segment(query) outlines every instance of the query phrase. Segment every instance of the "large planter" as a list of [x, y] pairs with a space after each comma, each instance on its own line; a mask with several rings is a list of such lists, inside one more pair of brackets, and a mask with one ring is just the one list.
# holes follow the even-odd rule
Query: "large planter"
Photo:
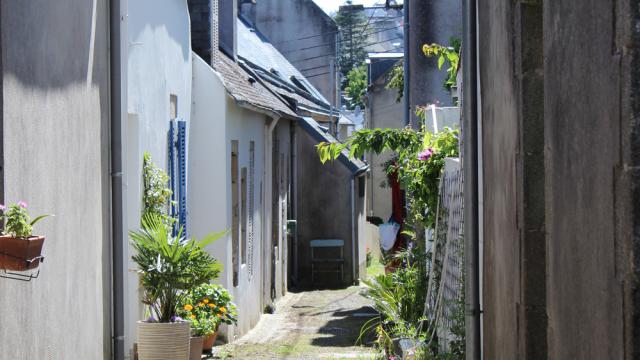
[[202, 356], [203, 348], [204, 337], [200, 336], [196, 336], [198, 337], [191, 337], [190, 342], [190, 360], [201, 360]]
[[190, 352], [190, 324], [187, 322], [165, 323], [152, 323], [139, 321], [137, 326], [138, 332], [138, 360], [189, 360]]
[[0, 236], [0, 269], [15, 271], [24, 271], [37, 268], [43, 259], [41, 255], [43, 245], [45, 238], [41, 236], [34, 236], [27, 238], [18, 238], [10, 236]]
[[203, 351], [210, 351], [215, 344], [218, 334], [217, 330], [216, 332], [212, 334], [207, 336], [204, 338], [203, 347]]

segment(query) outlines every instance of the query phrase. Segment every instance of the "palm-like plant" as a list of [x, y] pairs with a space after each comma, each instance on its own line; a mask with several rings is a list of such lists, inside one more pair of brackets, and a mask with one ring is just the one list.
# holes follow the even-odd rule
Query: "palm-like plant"
[[203, 249], [226, 233], [212, 233], [199, 240], [183, 238], [183, 230], [179, 229], [177, 236], [172, 236], [170, 230], [159, 215], [150, 213], [143, 216], [141, 230], [129, 232], [136, 254], [131, 258], [138, 264], [141, 284], [144, 290], [143, 303], [150, 307], [152, 317], [158, 321], [165, 323], [175, 321], [178, 304], [185, 291], [189, 290], [218, 277], [222, 269], [221, 265]]

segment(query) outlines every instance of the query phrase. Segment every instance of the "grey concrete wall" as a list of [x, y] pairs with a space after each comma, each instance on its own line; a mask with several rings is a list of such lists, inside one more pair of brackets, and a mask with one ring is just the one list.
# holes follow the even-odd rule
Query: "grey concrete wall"
[[638, 289], [639, 200], [640, 177], [637, 170], [640, 152], [638, 123], [640, 82], [637, 23], [639, 16], [627, 1], [605, 1], [578, 8], [571, 1], [517, 1], [509, 4], [480, 0], [478, 4], [480, 77], [482, 98], [481, 106], [484, 197], [483, 318], [484, 358], [577, 359], [631, 359], [640, 356], [638, 341], [640, 300]]
[[4, 123], [4, 196], [7, 203], [22, 199], [28, 202], [31, 214], [54, 213], [55, 217], [44, 220], [35, 226], [34, 232], [46, 236], [44, 248], [45, 259], [39, 278], [27, 283], [0, 278], [0, 358], [9, 360], [24, 359], [97, 359], [110, 357], [109, 201], [110, 197], [109, 156], [109, 129], [108, 0], [36, 0], [30, 1], [4, 0], [0, 3], [2, 46], [2, 119]]
[[[299, 276], [301, 284], [309, 284], [311, 280], [311, 254], [309, 242], [314, 239], [340, 239], [344, 240], [345, 273], [344, 284], [352, 284], [351, 213], [351, 173], [340, 161], [329, 162], [324, 165], [320, 163], [315, 146], [317, 142], [300, 127], [296, 131], [297, 137], [298, 186], [297, 190], [298, 252]], [[338, 274], [335, 279], [339, 280]]]
[[482, 107], [481, 111], [483, 135], [484, 208], [483, 213], [484, 220], [483, 297], [483, 310], [484, 358], [489, 359], [518, 359], [518, 310], [520, 282], [519, 275], [519, 257], [520, 249], [516, 210], [518, 206], [517, 199], [516, 158], [518, 142], [518, 127], [517, 120], [518, 112], [513, 63], [512, 34], [510, 23], [513, 15], [511, 5], [504, 2], [478, 1], [480, 38], [479, 42], [480, 80], [482, 87]]
[[269, 40], [309, 81], [331, 104], [336, 105], [337, 74], [335, 66], [331, 66], [331, 61], [335, 59], [336, 47], [337, 26], [330, 17], [311, 0], [261, 0], [256, 2], [255, 9], [255, 20], [257, 29], [265, 35]]
[[[628, 300], [623, 299], [623, 279], [632, 273], [626, 273], [629, 244], [623, 233], [632, 228], [616, 228], [627, 214], [619, 211], [620, 201], [628, 198], [631, 187], [617, 184], [620, 177], [622, 143], [638, 137], [622, 128], [633, 119], [620, 116], [627, 105], [621, 93], [622, 85], [628, 81], [630, 71], [621, 68], [632, 25], [628, 17], [632, 12], [624, 6], [625, 1], [599, 1], [584, 7], [576, 7], [574, 2], [562, 0], [544, 3], [544, 101], [545, 105], [544, 116], [546, 161], [546, 198], [548, 277], [549, 359], [579, 358], [618, 359], [625, 357], [624, 338], [624, 306]], [[592, 155], [586, 152], [596, 148]]]
[[[444, 45], [449, 45], [451, 37], [462, 38], [462, 1], [410, 0], [410, 16], [409, 21], [410, 25], [409, 54], [411, 67], [410, 92], [410, 103], [413, 109], [418, 106], [439, 101], [442, 106], [449, 106], [453, 105], [450, 93], [443, 88], [446, 77], [446, 67], [438, 71], [436, 58], [427, 58], [422, 51], [422, 46], [426, 44], [437, 43]], [[413, 114], [413, 122], [418, 121], [417, 117]]]
[[[377, 79], [377, 81], [371, 85], [367, 94], [367, 110], [365, 122], [367, 128], [400, 128], [404, 127], [403, 119], [401, 115], [403, 113], [402, 106], [402, 102], [396, 102], [397, 90], [393, 89], [389, 90], [385, 88], [387, 77], [383, 75]], [[391, 158], [392, 152], [386, 152], [379, 155], [371, 153], [366, 155], [371, 167], [370, 179], [368, 215], [378, 216], [385, 221], [390, 217], [392, 211], [391, 204], [391, 191], [388, 185], [386, 170], [382, 165]]]

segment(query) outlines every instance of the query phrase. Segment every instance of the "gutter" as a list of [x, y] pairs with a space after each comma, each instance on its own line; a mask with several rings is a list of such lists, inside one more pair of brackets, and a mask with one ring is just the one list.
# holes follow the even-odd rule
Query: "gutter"
[[110, 64], [111, 142], [110, 146], [111, 150], [111, 259], [111, 307], [112, 335], [111, 354], [113, 359], [120, 360], [125, 359], [125, 315], [124, 302], [126, 265], [123, 217], [124, 212], [123, 199], [123, 159], [122, 155], [123, 123], [126, 116], [126, 105], [122, 103], [126, 96], [126, 47], [124, 43], [126, 36], [126, 20], [127, 0], [110, 0]]
[[356, 224], [355, 201], [355, 179], [357, 175], [353, 174], [350, 180], [351, 192], [351, 236], [352, 270], [352, 283], [355, 284], [357, 283], [357, 277], [356, 279], [357, 272], [356, 270], [359, 265], [356, 258]]
[[[272, 280], [275, 275], [275, 269], [271, 269], [274, 255], [272, 245], [272, 231], [273, 215], [272, 211], [273, 199], [273, 146], [272, 142], [273, 138], [273, 132], [281, 117], [279, 116], [272, 116], [270, 121], [266, 126], [266, 130], [264, 147], [265, 165], [263, 171], [264, 180], [263, 201], [263, 210], [265, 217], [263, 224], [263, 231], [264, 235], [263, 240], [263, 268], [264, 274], [268, 274], [271, 270], [272, 274], [268, 278], [264, 277], [262, 282], [263, 290], [261, 296], [263, 301], [265, 300], [266, 281]], [[275, 284], [273, 280], [270, 282], [269, 297], [272, 302], [276, 294]], [[267, 305], [263, 303], [262, 307]], [[280, 250], [280, 245], [277, 249]]]
[[477, 88], [478, 84], [477, 69], [477, 0], [463, 0], [463, 37], [462, 46], [463, 74], [462, 91], [463, 131], [464, 137], [462, 153], [464, 184], [464, 238], [466, 271], [465, 278], [465, 322], [466, 344], [466, 360], [478, 360], [482, 358], [480, 318], [481, 314], [480, 305], [479, 276], [480, 264], [479, 252], [478, 183], [478, 112], [477, 103], [478, 99]]

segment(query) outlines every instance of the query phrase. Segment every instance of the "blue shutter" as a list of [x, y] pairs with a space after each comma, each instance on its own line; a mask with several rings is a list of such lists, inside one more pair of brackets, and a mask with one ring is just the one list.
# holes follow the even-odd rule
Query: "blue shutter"
[[[167, 173], [169, 176], [169, 187], [172, 192], [171, 198], [170, 199], [171, 203], [170, 204], [169, 215], [174, 218], [176, 217], [176, 206], [175, 208], [176, 198], [175, 173], [175, 123], [172, 119], [169, 122], [169, 127], [167, 147], [168, 153], [167, 151], [168, 160], [167, 162], [168, 166]], [[174, 236], [176, 235], [177, 231], [176, 227], [174, 226], [172, 231]]]
[[186, 122], [181, 120], [177, 122], [178, 126], [177, 152], [178, 182], [178, 214], [179, 224], [183, 229], [184, 235], [187, 236], [187, 209], [186, 178], [187, 174], [186, 163]]

